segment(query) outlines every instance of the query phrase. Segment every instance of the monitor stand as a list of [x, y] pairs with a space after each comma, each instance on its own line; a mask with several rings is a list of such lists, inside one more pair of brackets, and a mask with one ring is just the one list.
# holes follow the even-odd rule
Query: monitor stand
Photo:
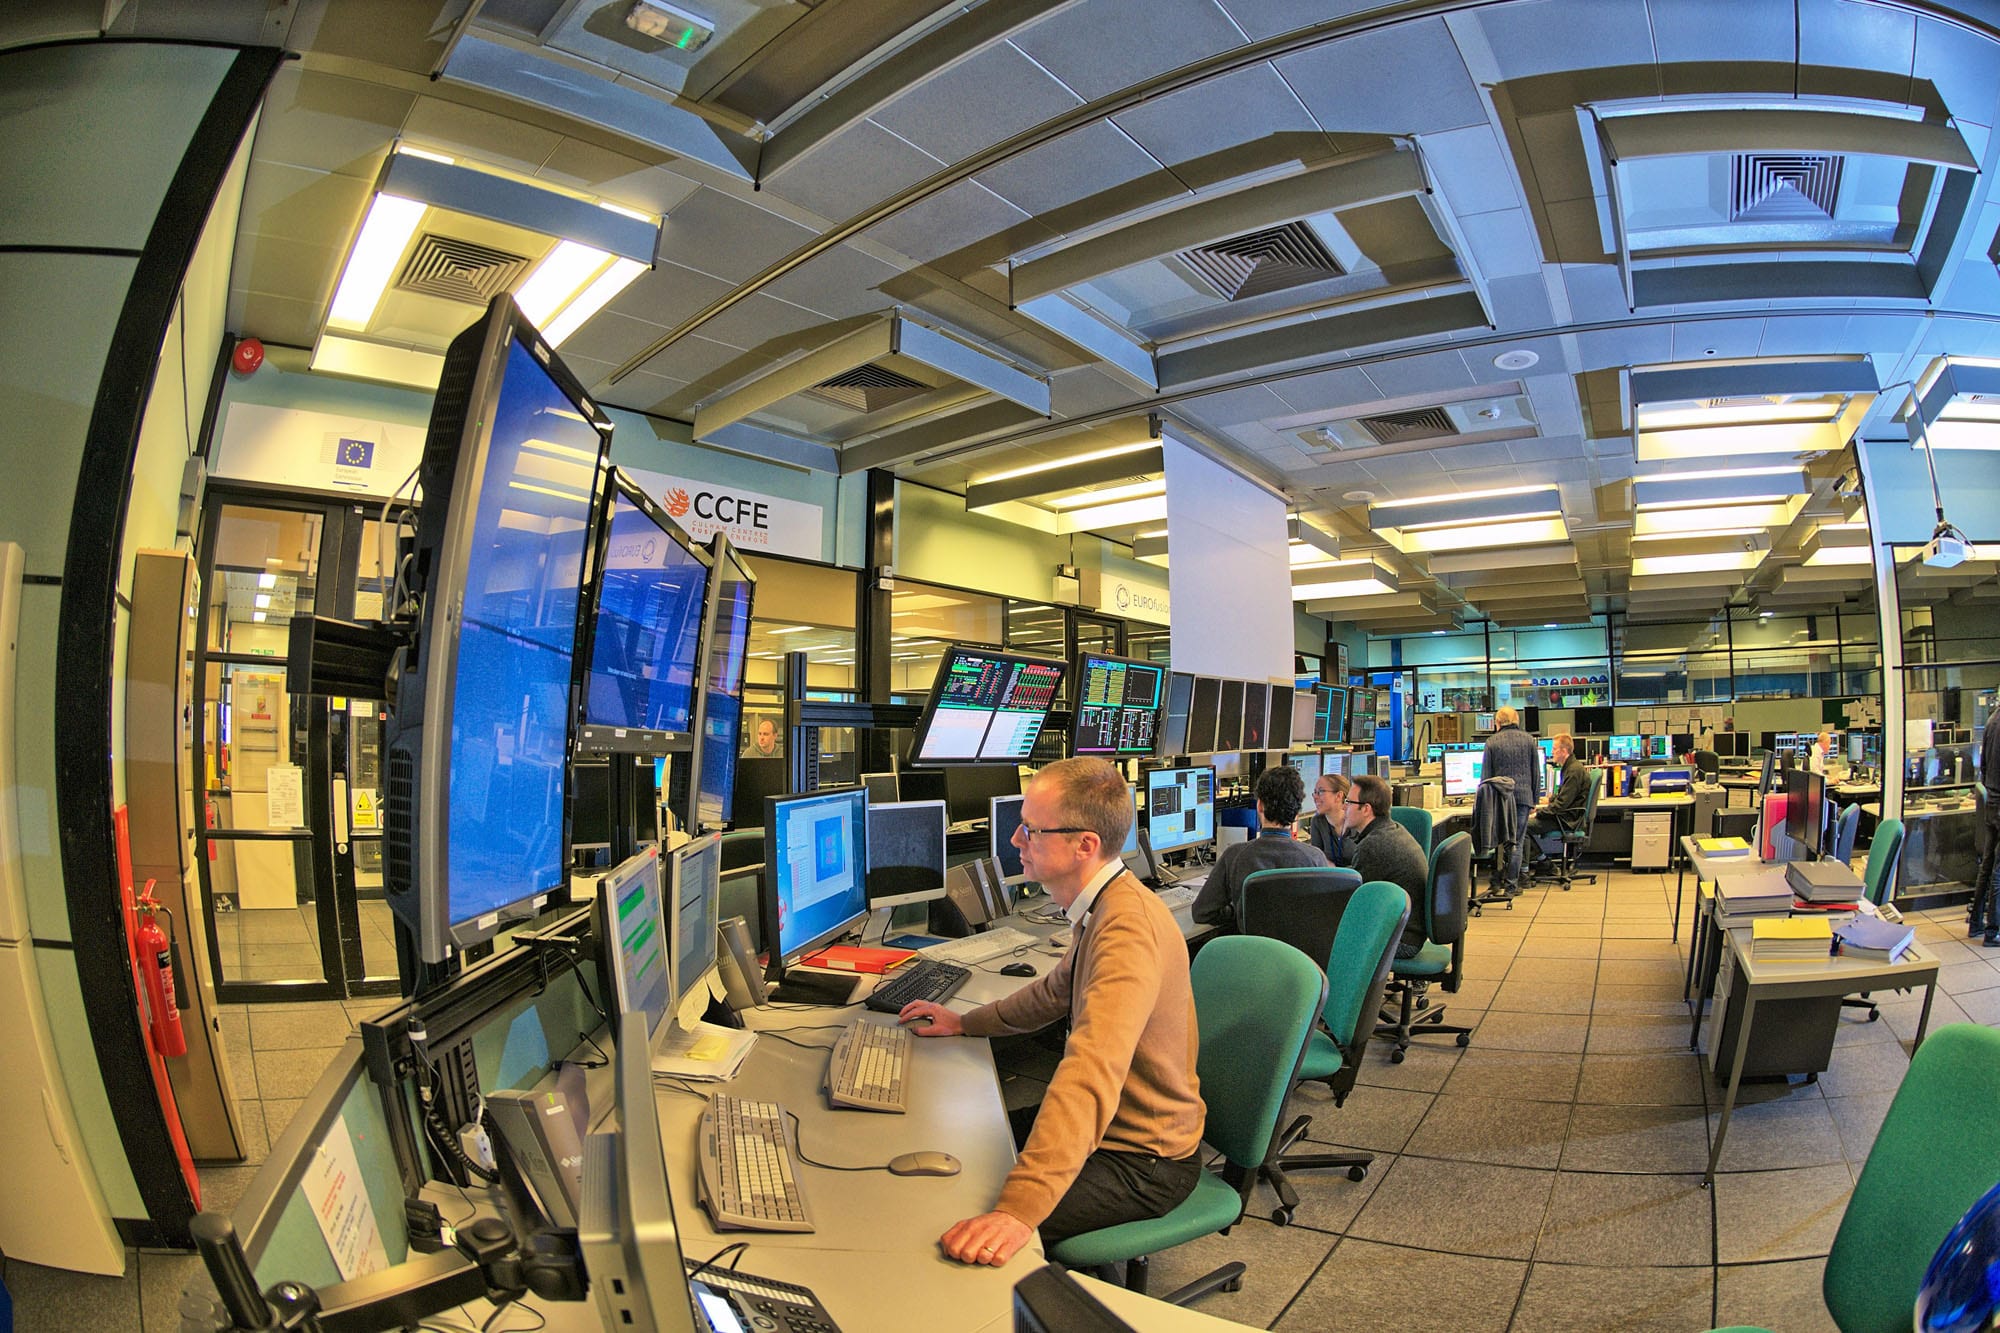
[[838, 1007], [848, 1004], [860, 980], [859, 976], [841, 973], [809, 971], [794, 968], [785, 971], [770, 990], [768, 998], [773, 1002]]

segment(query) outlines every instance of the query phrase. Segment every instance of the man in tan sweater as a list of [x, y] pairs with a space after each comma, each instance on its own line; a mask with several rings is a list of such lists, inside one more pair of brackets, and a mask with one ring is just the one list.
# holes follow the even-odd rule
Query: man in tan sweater
[[1129, 791], [1117, 770], [1103, 759], [1079, 758], [1048, 765], [1028, 785], [1015, 838], [1026, 871], [1071, 918], [1076, 940], [1053, 969], [1012, 995], [962, 1015], [924, 1000], [904, 1007], [902, 1021], [928, 1020], [924, 1036], [1029, 1034], [1068, 1015], [1071, 1034], [1022, 1152], [992, 1212], [957, 1222], [940, 1237], [945, 1254], [962, 1262], [1002, 1266], [1040, 1229], [1045, 1244], [1116, 1223], [1163, 1215], [1189, 1196], [1197, 1180], [1205, 1112], [1196, 1075], [1197, 1031], [1185, 942], [1168, 908], [1122, 866], [1119, 853], [1134, 814]]

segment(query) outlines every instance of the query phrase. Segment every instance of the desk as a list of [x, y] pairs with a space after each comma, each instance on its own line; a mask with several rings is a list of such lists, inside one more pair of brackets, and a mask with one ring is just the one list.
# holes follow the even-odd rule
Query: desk
[[1736, 984], [1743, 986], [1743, 1008], [1729, 1065], [1730, 1076], [1704, 1179], [1704, 1186], [1712, 1186], [1740, 1084], [1758, 1004], [1777, 1000], [1850, 995], [1858, 992], [1926, 986], [1926, 995], [1914, 1044], [1921, 1045], [1936, 992], [1939, 964], [1919, 947], [1913, 946], [1898, 962], [1888, 963], [1832, 957], [1818, 963], [1760, 963], [1751, 956], [1751, 928], [1737, 926], [1726, 933], [1727, 965], [1736, 968]]
[[[1681, 859], [1677, 869], [1675, 911], [1671, 939], [1677, 941], [1685, 873], [1691, 867], [1697, 872], [1697, 881], [1712, 880], [1719, 875], [1762, 869], [1766, 865], [1759, 858], [1754, 847], [1749, 852], [1735, 856], [1707, 856], [1701, 852], [1694, 836], [1690, 834], [1679, 837]], [[1691, 925], [1690, 970], [1693, 963], [1696, 945]]]
[[[1598, 810], [1626, 813], [1649, 810], [1671, 810], [1674, 817], [1673, 837], [1678, 840], [1692, 833], [1692, 828], [1682, 828], [1684, 817], [1691, 826], [1696, 799], [1692, 793], [1666, 796], [1627, 797], [1600, 797], [1597, 803]], [[1678, 939], [1678, 900], [1672, 938]]]

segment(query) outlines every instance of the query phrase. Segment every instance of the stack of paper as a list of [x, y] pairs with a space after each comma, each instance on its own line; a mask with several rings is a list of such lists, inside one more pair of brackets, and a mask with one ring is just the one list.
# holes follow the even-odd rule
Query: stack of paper
[[1894, 962], [1908, 950], [1914, 941], [1914, 928], [1901, 924], [1893, 924], [1872, 916], [1859, 915], [1834, 931], [1842, 956], [1882, 962]]
[[1842, 905], [1852, 906], [1863, 894], [1863, 884], [1848, 865], [1833, 861], [1794, 861], [1785, 868], [1786, 879], [1800, 902], [1813, 906]]
[[1698, 837], [1694, 841], [1696, 847], [1706, 858], [1747, 856], [1751, 850], [1750, 844], [1744, 839], [1739, 837]]
[[667, 1024], [657, 1039], [651, 1062], [654, 1074], [703, 1081], [719, 1081], [733, 1078], [756, 1042], [756, 1032], [726, 1028], [699, 1020], [686, 1032]]
[[1749, 919], [1762, 916], [1784, 916], [1789, 914], [1795, 897], [1782, 869], [1775, 869], [1719, 877], [1716, 881], [1716, 892], [1725, 924], [1740, 924]]
[[1763, 917], [1752, 921], [1752, 958], [1759, 962], [1802, 962], [1826, 960], [1832, 951], [1833, 935], [1830, 923], [1824, 917]]

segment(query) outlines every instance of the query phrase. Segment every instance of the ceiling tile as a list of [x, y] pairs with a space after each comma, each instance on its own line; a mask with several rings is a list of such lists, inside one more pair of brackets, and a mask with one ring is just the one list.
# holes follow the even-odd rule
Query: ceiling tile
[[1086, 100], [1095, 100], [1157, 74], [1189, 64], [1243, 44], [1244, 35], [1213, 0], [1094, 0], [1065, 8], [1013, 38], [1013, 43]]
[[1286, 405], [1289, 414], [1315, 412], [1375, 401], [1380, 395], [1375, 386], [1360, 369], [1339, 368], [1286, 378], [1272, 383], [1270, 387]]
[[1590, 198], [1595, 187], [1583, 149], [1576, 112], [1570, 107], [1557, 112], [1523, 116], [1515, 122], [1514, 131], [1527, 158], [1527, 168], [1533, 174], [1526, 184], [1536, 197], [1549, 204], [1565, 200]]
[[284, 65], [274, 76], [263, 105], [253, 152], [255, 159], [362, 176], [374, 180], [387, 150], [416, 100], [411, 94], [390, 87], [319, 73], [308, 73], [296, 65]]
[[1069, 232], [1186, 192], [1184, 186], [1147, 153], [1109, 122], [1094, 122], [980, 174], [976, 179], [995, 193], [1059, 231]]
[[1785, 317], [1773, 317], [1765, 320], [1762, 336], [1756, 354], [1765, 357], [1785, 355], [1813, 355], [1845, 350], [1844, 339], [1848, 321], [1847, 317], [1837, 314]]
[[1494, 279], [1488, 282], [1488, 297], [1496, 327], [1502, 330], [1546, 328], [1553, 323], [1546, 282], [1539, 272], [1531, 276]]
[[1671, 335], [1667, 328], [1655, 325], [1621, 329], [1595, 330], [1576, 334], [1581, 371], [1664, 362], [1671, 358]]
[[254, 336], [273, 344], [306, 347], [313, 345], [319, 330], [321, 307], [318, 301], [297, 299], [264, 292], [248, 291], [241, 298], [241, 316], [232, 326], [232, 330], [247, 336]]
[[1463, 360], [1456, 352], [1445, 352], [1402, 357], [1366, 366], [1364, 373], [1377, 390], [1378, 398], [1386, 399], [1443, 392], [1468, 387], [1474, 382]]
[[901, 270], [844, 244], [825, 252], [764, 288], [765, 293], [836, 318], [882, 309], [893, 303], [876, 288], [898, 275]]
[[1424, 135], [1419, 145], [1426, 164], [1453, 207], [1461, 214], [1490, 212], [1518, 207], [1523, 201], [1515, 186], [1513, 160], [1502, 150], [1490, 126], [1484, 124]]
[[1376, 7], [1380, 0], [1221, 0], [1222, 6], [1254, 40], [1291, 32], [1345, 15], [1360, 12]]
[[1540, 0], [1536, 3], [1499, 6], [1480, 10], [1477, 16], [1503, 77], [1509, 80], [1574, 69], [1577, 65], [1576, 53], [1588, 51], [1590, 66], [1652, 65], [1656, 57], [1645, 0]]
[[820, 143], [764, 183], [762, 188], [777, 197], [809, 209], [830, 220], [843, 220], [861, 214], [884, 199], [932, 175], [945, 164], [871, 121], [863, 121]]
[[279, 162], [261, 162], [247, 176], [240, 217], [240, 229], [268, 237], [344, 246], [359, 226], [373, 194], [372, 181], [358, 177], [290, 166]]
[[1853, 3], [1849, 0], [1796, 0], [1798, 19], [1798, 60], [1802, 66], [1825, 66], [1834, 69], [1866, 69], [1906, 75], [1913, 65], [1915, 42], [1915, 21], [1912, 15], [1884, 6]]
[[731, 284], [714, 277], [662, 259], [649, 271], [642, 274], [614, 299], [609, 309], [665, 327], [673, 327], [731, 289]]
[[1177, 406], [1191, 411], [1208, 423], [1226, 427], [1248, 422], [1256, 422], [1288, 414], [1286, 402], [1268, 388], [1258, 385], [1185, 401]]
[[1054, 239], [1054, 233], [1027, 214], [969, 179], [901, 212], [866, 232], [869, 238], [917, 261], [929, 263], [949, 258], [942, 266], [954, 275], [990, 265], [1014, 253]]
[[1534, 274], [1539, 275], [1542, 259], [1532, 226], [1522, 210], [1513, 210], [1460, 217], [1459, 224], [1481, 273], [1490, 280]]
[[1719, 22], [1714, 0], [1648, 0], [1659, 62], [1781, 62], [1789, 67], [1794, 57], [1796, 33], [1791, 5], [1731, 5], [1725, 22]]
[[1320, 160], [1333, 149], [1293, 92], [1268, 64], [1260, 64], [1169, 95], [1113, 118], [1120, 128], [1194, 187], [1224, 181], [1277, 162]]
[[1585, 456], [1581, 436], [1573, 435], [1557, 436], [1507, 442], [1506, 446], [1513, 461], [1519, 464], [1579, 459]]
[[1582, 264], [1566, 263], [1560, 268], [1570, 308], [1569, 317], [1573, 322], [1590, 322], [1628, 318], [1631, 313], [1617, 270], [1609, 264]]
[[456, 155], [467, 155], [483, 163], [533, 175], [558, 147], [564, 136], [495, 112], [434, 97], [419, 97], [403, 126], [405, 137], [418, 145]]
[[1530, 351], [1540, 359], [1532, 369], [1535, 375], [1546, 380], [1556, 381], [1570, 369], [1570, 352], [1564, 341], [1556, 336], [1514, 339], [1501, 346], [1489, 344], [1466, 350], [1462, 358], [1472, 382], [1484, 384], [1523, 379], [1523, 371], [1505, 369], [1495, 364], [1496, 357], [1516, 351]]
[[[748, 350], [760, 350], [770, 355], [777, 356], [825, 341], [834, 336], [830, 321], [820, 314], [760, 292], [752, 294], [702, 326], [703, 335], [717, 341]], [[800, 339], [799, 335], [817, 331], [817, 336]], [[773, 347], [773, 342], [783, 342], [783, 346]]]
[[1752, 319], [1677, 322], [1672, 328], [1671, 355], [1675, 360], [1691, 361], [1713, 356], [1722, 359], [1753, 357], [1757, 355], [1764, 321]]
[[986, 49], [919, 84], [876, 111], [871, 120], [946, 162], [957, 162], [1021, 130], [1053, 118], [1080, 104], [1080, 100], [1014, 46], [1002, 43]]
[[1486, 123], [1486, 109], [1442, 20], [1425, 19], [1366, 32], [1314, 47], [1275, 63], [1329, 133], [1358, 132], [1393, 134], [1426, 133]]
[[613, 369], [661, 334], [658, 326], [615, 313], [607, 309], [588, 320], [567, 339], [559, 350], [566, 363], [578, 358], [607, 364]]
[[699, 187], [697, 182], [663, 167], [648, 164], [572, 138], [564, 138], [539, 173], [540, 178], [598, 195], [606, 201], [664, 216]]
[[662, 225], [659, 258], [733, 282], [742, 282], [812, 238], [812, 232], [763, 209], [710, 188], [702, 188], [687, 198]]

